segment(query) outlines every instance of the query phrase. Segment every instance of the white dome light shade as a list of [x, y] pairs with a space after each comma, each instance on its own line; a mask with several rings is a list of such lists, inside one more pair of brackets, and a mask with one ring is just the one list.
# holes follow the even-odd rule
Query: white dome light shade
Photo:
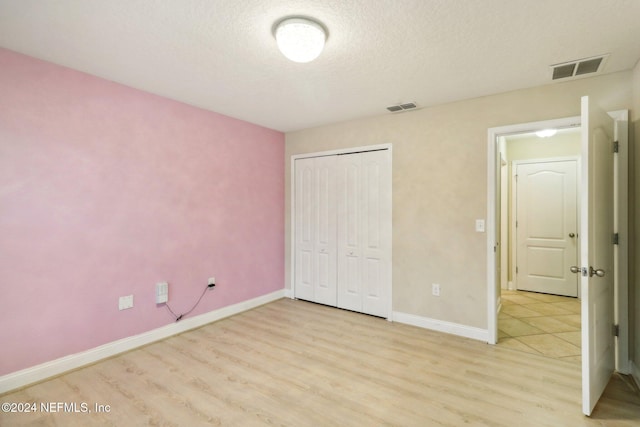
[[557, 132], [557, 130], [553, 129], [545, 129], [543, 130], [537, 131], [536, 134], [538, 137], [543, 138], [554, 136]]
[[325, 43], [326, 37], [325, 31], [320, 25], [313, 21], [301, 18], [291, 18], [284, 20], [278, 24], [275, 33], [276, 41], [281, 52], [289, 59], [295, 62], [304, 63], [309, 62], [317, 58], [322, 51]]

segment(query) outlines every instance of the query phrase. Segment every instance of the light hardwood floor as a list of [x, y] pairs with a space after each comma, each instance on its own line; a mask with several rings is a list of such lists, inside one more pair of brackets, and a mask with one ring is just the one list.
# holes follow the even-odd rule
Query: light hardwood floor
[[41, 425], [79, 426], [106, 425], [122, 426], [149, 425], [203, 426], [208, 425], [243, 426], [462, 426], [640, 426], [640, 400], [624, 377], [615, 376], [591, 418], [584, 417], [580, 410], [580, 367], [575, 363], [553, 359], [396, 323], [377, 318], [300, 301], [284, 299], [164, 340], [1, 397], [0, 402], [59, 402], [86, 403], [92, 411], [95, 404], [110, 405], [109, 413], [49, 413], [13, 414], [0, 412], [0, 426]]

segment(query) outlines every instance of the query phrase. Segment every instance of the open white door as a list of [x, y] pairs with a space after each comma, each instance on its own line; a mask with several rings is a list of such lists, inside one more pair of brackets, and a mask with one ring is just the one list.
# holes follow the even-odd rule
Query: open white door
[[581, 189], [581, 200], [580, 267], [572, 267], [572, 271], [581, 273], [582, 319], [582, 376], [583, 412], [589, 416], [603, 392], [614, 370], [615, 346], [613, 333], [614, 311], [613, 216], [613, 121], [605, 112], [599, 111], [589, 102], [589, 98], [585, 96], [581, 101], [582, 146]]

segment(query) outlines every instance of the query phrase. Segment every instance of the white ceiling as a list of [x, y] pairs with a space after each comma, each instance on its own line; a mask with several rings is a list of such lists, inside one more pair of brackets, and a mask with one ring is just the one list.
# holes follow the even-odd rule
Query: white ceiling
[[[551, 83], [549, 65], [609, 53], [604, 73], [631, 69], [640, 57], [640, 0], [201, 0], [0, 0], [0, 46], [166, 97], [284, 132], [385, 113], [388, 105], [411, 101], [426, 106]], [[278, 51], [271, 31], [275, 22], [291, 14], [314, 17], [330, 30], [325, 50], [316, 61], [303, 65], [286, 60]]]

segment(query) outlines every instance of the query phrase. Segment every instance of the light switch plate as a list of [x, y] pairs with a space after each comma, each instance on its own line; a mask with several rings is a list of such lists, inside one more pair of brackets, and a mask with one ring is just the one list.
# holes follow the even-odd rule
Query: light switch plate
[[483, 219], [476, 219], [475, 224], [475, 228], [476, 232], [485, 232], [485, 220]]

